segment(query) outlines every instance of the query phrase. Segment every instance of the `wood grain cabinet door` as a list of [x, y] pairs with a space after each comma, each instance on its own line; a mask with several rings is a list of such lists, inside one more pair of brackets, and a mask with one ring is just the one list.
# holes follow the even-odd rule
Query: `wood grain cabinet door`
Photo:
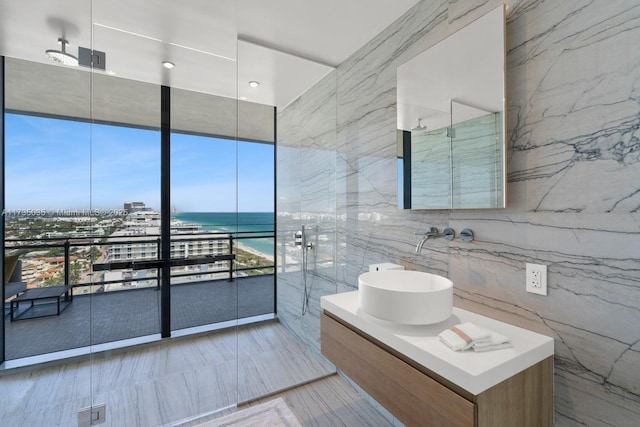
[[407, 426], [470, 427], [476, 425], [476, 405], [398, 358], [325, 314], [321, 317], [321, 349], [323, 354], [343, 372], [396, 417]]

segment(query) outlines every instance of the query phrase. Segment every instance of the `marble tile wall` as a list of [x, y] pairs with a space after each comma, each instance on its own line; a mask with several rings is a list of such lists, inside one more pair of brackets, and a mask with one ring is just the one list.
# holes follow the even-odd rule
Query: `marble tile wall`
[[[391, 261], [416, 269], [447, 275], [455, 282], [456, 305], [555, 337], [555, 396], [556, 425], [633, 426], [640, 417], [640, 188], [640, 57], [640, 4], [636, 0], [598, 1], [572, 0], [557, 2], [538, 0], [507, 0], [507, 117], [508, 165], [507, 208], [502, 210], [398, 211], [396, 188], [395, 69], [403, 62], [500, 4], [495, 0], [443, 0], [422, 1], [337, 68], [337, 138], [333, 160], [326, 160], [326, 172], [300, 169], [296, 179], [278, 183], [292, 193], [311, 194], [333, 173], [335, 203], [327, 202], [324, 212], [318, 203], [314, 215], [336, 215], [336, 275], [338, 291], [355, 290], [358, 276], [371, 263]], [[429, 241], [420, 255], [413, 253], [417, 238], [412, 234], [429, 226], [473, 229], [477, 237], [473, 243]], [[549, 295], [545, 297], [524, 292], [526, 262], [547, 264]], [[278, 160], [278, 169], [303, 161], [292, 156]], [[292, 145], [301, 149], [304, 143], [300, 140]]]
[[[312, 349], [320, 355], [320, 296], [336, 293], [335, 266], [336, 205], [335, 180], [336, 111], [336, 73], [333, 71], [311, 89], [278, 114], [277, 171], [277, 252], [280, 256], [277, 277], [277, 313], [281, 322]], [[310, 248], [305, 250], [295, 246], [294, 235], [303, 228]]]

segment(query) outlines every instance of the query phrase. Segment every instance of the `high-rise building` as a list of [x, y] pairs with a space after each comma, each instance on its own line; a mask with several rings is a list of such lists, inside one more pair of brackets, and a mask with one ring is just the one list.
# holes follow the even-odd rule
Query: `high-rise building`
[[125, 202], [124, 205], [124, 210], [129, 213], [141, 211], [151, 210], [151, 208], [146, 207], [145, 203], [143, 202]]

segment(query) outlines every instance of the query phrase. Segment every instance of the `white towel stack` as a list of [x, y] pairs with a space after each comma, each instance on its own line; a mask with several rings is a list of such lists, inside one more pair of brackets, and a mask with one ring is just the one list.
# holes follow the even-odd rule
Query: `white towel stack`
[[455, 351], [473, 350], [477, 352], [482, 352], [512, 347], [510, 339], [500, 334], [480, 327], [470, 322], [466, 322], [452, 327], [439, 334], [440, 340]]

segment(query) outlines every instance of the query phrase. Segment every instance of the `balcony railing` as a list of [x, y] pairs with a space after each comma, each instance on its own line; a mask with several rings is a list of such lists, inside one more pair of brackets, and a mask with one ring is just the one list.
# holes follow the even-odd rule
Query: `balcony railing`
[[[158, 235], [144, 235], [139, 237], [131, 236], [114, 236], [95, 238], [46, 238], [30, 239], [10, 238], [5, 239], [5, 250], [17, 250], [24, 254], [46, 250], [51, 264], [58, 264], [58, 258], [63, 264], [62, 276], [56, 275], [56, 284], [66, 284], [76, 287], [99, 286], [146, 281], [155, 281], [159, 287], [159, 276], [131, 277], [114, 280], [92, 280], [95, 273], [118, 270], [124, 271], [157, 270], [162, 266], [163, 261], [159, 259], [161, 240]], [[191, 235], [176, 234], [172, 236], [172, 257], [169, 261], [172, 267], [182, 267], [200, 265], [214, 266], [214, 270], [178, 272], [172, 269], [171, 279], [178, 279], [193, 276], [203, 276], [222, 273], [227, 273], [229, 281], [236, 275], [251, 271], [257, 274], [273, 274], [276, 268], [273, 261], [263, 258], [255, 257], [252, 261], [255, 265], [245, 265], [246, 258], [240, 246], [243, 239], [275, 239], [273, 229], [264, 231], [228, 232], [210, 232]], [[79, 278], [72, 277], [71, 269], [73, 253], [80, 253], [83, 248], [90, 250], [84, 259]], [[128, 254], [128, 251], [120, 252], [118, 259], [107, 259], [97, 262], [106, 256], [110, 249], [123, 248], [153, 248], [153, 250]], [[188, 256], [174, 257], [175, 253], [185, 255], [181, 247], [195, 249], [196, 254]], [[91, 252], [91, 248], [97, 248], [99, 253]], [[44, 281], [37, 286], [48, 286]], [[111, 250], [112, 256], [116, 255], [116, 250]]]

